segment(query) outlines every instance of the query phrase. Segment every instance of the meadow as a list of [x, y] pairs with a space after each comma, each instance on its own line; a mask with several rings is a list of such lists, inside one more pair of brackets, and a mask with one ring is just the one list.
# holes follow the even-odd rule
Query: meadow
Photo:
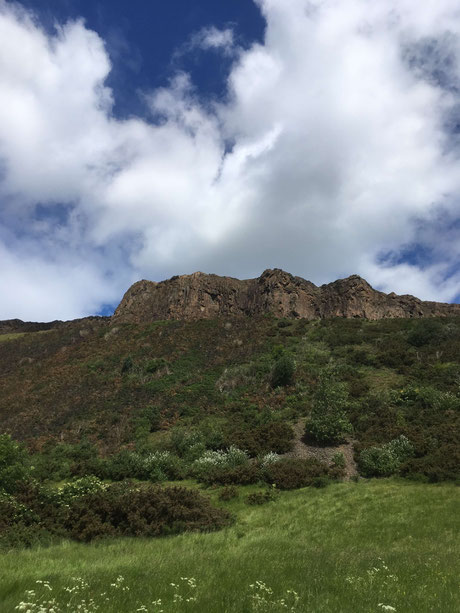
[[3, 551], [0, 555], [0, 599], [2, 612], [27, 611], [100, 611], [106, 613], [143, 611], [229, 613], [257, 611], [367, 612], [390, 611], [422, 613], [430, 611], [455, 612], [459, 602], [459, 490], [454, 484], [415, 483], [393, 478], [331, 484], [325, 489], [307, 488], [280, 493], [274, 501], [252, 507], [245, 502], [249, 493], [260, 490], [259, 486], [238, 486], [238, 497], [226, 502], [219, 501], [220, 488], [203, 489], [215, 503], [230, 510], [235, 516], [235, 524], [218, 532], [208, 533], [190, 533], [153, 539], [129, 538], [96, 541], [88, 545], [66, 541], [48, 547]]

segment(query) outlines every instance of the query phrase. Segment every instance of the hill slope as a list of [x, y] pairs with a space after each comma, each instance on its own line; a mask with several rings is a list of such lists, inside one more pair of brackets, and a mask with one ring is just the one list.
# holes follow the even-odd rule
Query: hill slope
[[[256, 452], [276, 447], [280, 441], [269, 439], [270, 424], [295, 424], [309, 415], [322, 373], [329, 370], [348, 395], [344, 407], [354, 427], [355, 452], [374, 444], [383, 444], [404, 433], [417, 448], [406, 472], [426, 474], [431, 479], [453, 478], [458, 468], [458, 419], [460, 404], [460, 318], [386, 319], [372, 322], [359, 319], [336, 319], [315, 321], [283, 319], [261, 316], [111, 325], [109, 319], [93, 318], [68, 323], [49, 330], [0, 335], [0, 429], [40, 450], [48, 441], [77, 443], [86, 437], [104, 453], [126, 447], [170, 448], [184, 432], [219, 448], [234, 444]], [[281, 388], [273, 385], [273, 370], [281, 355], [287, 355], [295, 361], [294, 380]]]

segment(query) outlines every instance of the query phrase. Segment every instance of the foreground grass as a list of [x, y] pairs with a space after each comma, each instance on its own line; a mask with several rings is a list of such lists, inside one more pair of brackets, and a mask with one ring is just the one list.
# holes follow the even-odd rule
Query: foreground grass
[[[265, 600], [280, 600], [290, 588], [300, 596], [296, 611], [331, 612], [368, 612], [394, 609], [399, 612], [457, 611], [460, 594], [458, 589], [459, 551], [458, 489], [449, 484], [431, 485], [382, 480], [366, 482], [336, 484], [322, 490], [306, 489], [282, 494], [278, 500], [260, 507], [248, 507], [240, 499], [226, 504], [238, 516], [235, 525], [221, 532], [208, 534], [190, 534], [153, 540], [122, 539], [85, 545], [66, 542], [49, 548], [0, 553], [0, 610], [4, 613], [12, 612], [28, 589], [45, 590], [36, 580], [49, 580], [54, 590], [49, 594], [59, 601], [70, 596], [63, 588], [75, 584], [71, 577], [81, 577], [90, 584], [87, 593], [101, 603], [102, 612], [166, 611], [188, 611], [213, 613], [287, 610], [279, 603], [270, 607], [252, 600], [250, 584], [261, 580], [274, 591]], [[192, 592], [196, 600], [173, 603], [173, 593], [180, 593], [184, 596]], [[194, 577], [197, 587], [191, 591], [181, 577]], [[162, 598], [162, 607], [151, 603]], [[116, 588], [118, 575], [124, 577]]]

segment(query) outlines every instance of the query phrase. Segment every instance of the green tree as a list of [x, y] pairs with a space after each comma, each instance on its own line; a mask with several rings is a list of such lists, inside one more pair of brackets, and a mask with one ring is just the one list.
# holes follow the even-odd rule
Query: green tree
[[9, 493], [13, 493], [16, 489], [18, 484], [28, 478], [30, 473], [29, 458], [26, 449], [21, 445], [12, 439], [10, 435], [4, 434], [0, 436], [0, 488]]
[[284, 354], [279, 357], [276, 361], [273, 369], [271, 382], [273, 387], [287, 386], [292, 384], [294, 380], [295, 370], [295, 363], [293, 358], [288, 354]]
[[333, 444], [341, 442], [346, 434], [352, 432], [352, 427], [345, 410], [347, 404], [348, 394], [345, 384], [335, 380], [332, 372], [329, 369], [322, 372], [313, 399], [313, 403], [311, 415], [306, 425], [306, 434], [318, 442], [324, 444], [328, 443]]

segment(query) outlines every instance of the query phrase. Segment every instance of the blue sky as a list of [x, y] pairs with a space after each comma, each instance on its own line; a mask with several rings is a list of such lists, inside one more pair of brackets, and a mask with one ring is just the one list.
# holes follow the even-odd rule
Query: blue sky
[[416, 3], [411, 0], [345, 0], [247, 0], [186, 2], [55, 0], [0, 1], [0, 319], [16, 317], [32, 320], [66, 319], [96, 313], [110, 313], [130, 284], [140, 278], [157, 280], [198, 270], [245, 278], [257, 276], [267, 267], [280, 267], [319, 284], [357, 273], [381, 290], [413, 294], [429, 300], [460, 301], [460, 11], [456, 0]]

